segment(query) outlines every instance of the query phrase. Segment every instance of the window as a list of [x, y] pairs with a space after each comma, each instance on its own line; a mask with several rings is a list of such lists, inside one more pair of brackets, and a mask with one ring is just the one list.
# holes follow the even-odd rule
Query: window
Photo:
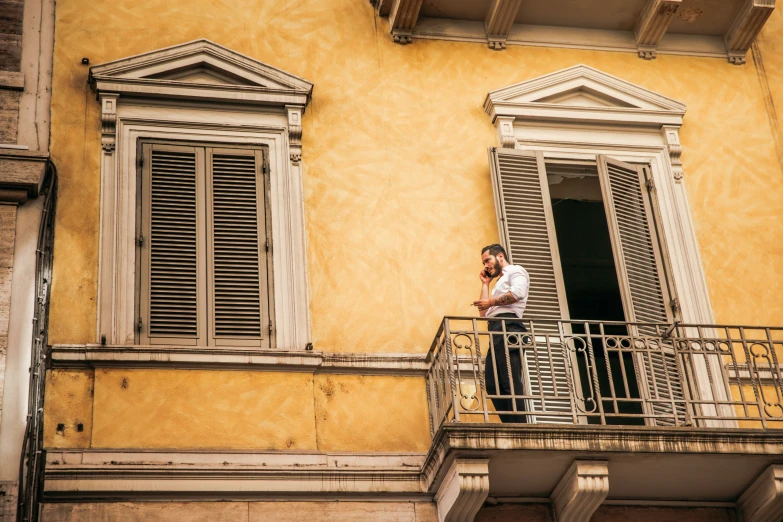
[[139, 264], [138, 307], [140, 344], [170, 344], [212, 346], [226, 345], [268, 347], [272, 324], [269, 314], [271, 295], [267, 208], [266, 163], [263, 149], [179, 145], [143, 142], [138, 211], [139, 235], [138, 248]]
[[[526, 268], [532, 279], [525, 315], [539, 319], [572, 319], [667, 324], [678, 314], [667, 272], [666, 251], [661, 245], [655, 217], [657, 212], [651, 197], [654, 187], [648, 166], [634, 165], [603, 156], [593, 161], [545, 160], [542, 152], [494, 149], [489, 150], [501, 240], [513, 262]], [[669, 346], [625, 365], [641, 389], [649, 388], [649, 396], [665, 400], [685, 398], [673, 347]], [[537, 394], [540, 385], [546, 390], [554, 384], [541, 381], [566, 366], [559, 352], [537, 354], [526, 350], [527, 368], [544, 368], [543, 379], [535, 372], [529, 372], [525, 380], [531, 387], [530, 393]], [[617, 335], [655, 335], [655, 327], [631, 326], [631, 332], [618, 325]], [[640, 404], [631, 400], [617, 404], [617, 413], [642, 413], [631, 411]], [[656, 415], [665, 416], [669, 404], [653, 403]], [[603, 348], [598, 342], [594, 347], [596, 360], [604, 360]], [[597, 364], [599, 381], [609, 375]], [[657, 424], [666, 424], [666, 419], [658, 418]], [[576, 360], [573, 366], [578, 367], [584, 361]], [[553, 172], [552, 177], [547, 174], [548, 164]], [[545, 422], [557, 422], [563, 419], [553, 418]]]
[[[618, 334], [645, 335], [645, 328], [624, 322], [668, 324], [677, 318], [688, 324], [714, 324], [683, 178], [679, 132], [687, 107], [678, 101], [582, 64], [487, 93], [484, 108], [496, 127], [501, 148], [490, 153], [500, 237], [505, 242], [514, 261], [526, 266], [532, 277], [527, 316], [555, 320], [559, 318], [617, 320], [623, 325]], [[656, 415], [655, 424], [671, 424], [666, 417], [685, 391], [672, 346], [664, 344], [630, 361], [636, 386], [627, 398], [644, 395]], [[526, 354], [528, 368], [553, 366], [553, 372], [565, 366], [564, 353], [572, 353], [575, 347], [567, 347], [549, 361]], [[700, 395], [711, 379], [721, 379], [719, 372], [697, 361], [693, 369]], [[531, 393], [549, 395], [554, 384], [537, 375], [528, 375]], [[617, 413], [640, 407], [631, 400], [609, 405]], [[578, 375], [574, 376], [575, 393], [588, 397]], [[608, 370], [597, 378], [599, 386], [610, 386]], [[596, 361], [604, 349], [594, 343]], [[619, 362], [603, 357], [609, 368]], [[536, 422], [553, 422], [557, 419], [532, 419]]]
[[303, 79], [206, 40], [198, 40], [91, 67], [89, 79], [101, 105], [101, 223], [99, 257], [96, 341], [109, 345], [147, 344], [180, 346], [305, 350], [310, 340], [310, 327], [302, 180], [302, 117], [311, 98], [313, 85]]

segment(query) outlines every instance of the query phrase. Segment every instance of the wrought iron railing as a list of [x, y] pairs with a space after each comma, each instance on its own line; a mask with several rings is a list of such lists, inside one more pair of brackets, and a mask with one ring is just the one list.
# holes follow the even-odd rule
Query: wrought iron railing
[[[522, 320], [514, 322], [488, 318], [448, 317], [442, 322], [428, 355], [427, 389], [432, 435], [446, 422], [505, 422], [783, 429], [783, 327], [632, 323], [565, 320], [557, 321]], [[520, 321], [527, 331], [520, 332]]]

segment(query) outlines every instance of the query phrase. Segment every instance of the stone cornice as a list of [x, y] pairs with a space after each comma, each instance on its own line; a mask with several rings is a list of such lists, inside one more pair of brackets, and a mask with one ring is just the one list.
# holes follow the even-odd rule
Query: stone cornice
[[0, 89], [15, 90], [24, 91], [24, 73], [9, 71], [0, 71]]
[[45, 474], [45, 497], [50, 500], [142, 499], [160, 498], [163, 493], [167, 499], [196, 497], [200, 499], [281, 498], [348, 499], [352, 498], [397, 497], [401, 500], [431, 500], [421, 482], [420, 466], [424, 455], [416, 454], [355, 454], [291, 452], [185, 452], [110, 450], [56, 450], [48, 452]]
[[[652, 59], [658, 54], [728, 57], [730, 63], [741, 64], [745, 62], [745, 54], [775, 8], [775, 0], [744, 0], [727, 32], [721, 21], [725, 16], [711, 16], [712, 20], [698, 24], [698, 30], [691, 31], [680, 24], [677, 34], [667, 34], [668, 27], [678, 12], [683, 0], [648, 0], [634, 21], [633, 30], [611, 30], [595, 29], [595, 17], [581, 23], [561, 12], [556, 4], [538, 6], [538, 9], [550, 9], [547, 25], [532, 25], [516, 14], [522, 2], [518, 0], [491, 0], [483, 13], [473, 10], [466, 20], [464, 11], [453, 19], [456, 14], [448, 0], [430, 0], [425, 7], [425, 15], [420, 17], [423, 0], [370, 0], [380, 17], [388, 16], [391, 33], [395, 42], [407, 45], [416, 39], [432, 39], [469, 42], [488, 42], [490, 49], [503, 50], [508, 45], [521, 45], [586, 49], [637, 53], [641, 58]], [[629, 11], [620, 9], [615, 12], [605, 11], [598, 0], [593, 0], [587, 9], [603, 15], [603, 26], [612, 27], [624, 22]], [[715, 5], [713, 10], [737, 10], [732, 2], [724, 5]], [[682, 18], [687, 21], [687, 11]], [[697, 10], [696, 19], [702, 11]]]
[[436, 434], [422, 469], [430, 489], [437, 486], [438, 473], [449, 458], [462, 455], [486, 455], [490, 452], [516, 450], [602, 454], [606, 456], [619, 453], [646, 454], [702, 455], [757, 455], [783, 459], [783, 430], [764, 431], [748, 429], [633, 427], [592, 426], [574, 425], [565, 426], [541, 425], [462, 424], [443, 424]]
[[30, 151], [21, 149], [0, 148], [0, 191], [3, 191], [0, 198], [10, 199], [16, 203], [22, 202], [26, 199], [37, 197], [41, 185], [43, 181], [47, 163], [49, 156], [47, 152]]
[[[202, 451], [107, 449], [49, 449], [45, 471], [45, 497], [50, 501], [166, 499], [221, 499], [286, 498], [331, 500], [372, 499], [424, 500], [431, 501], [437, 497], [444, 508], [459, 504], [461, 512], [470, 512], [471, 503], [452, 500], [489, 492], [494, 476], [470, 465], [494, 461], [496, 465], [527, 454], [551, 462], [573, 459], [577, 462], [575, 477], [600, 477], [600, 488], [575, 489], [596, 502], [606, 494], [606, 464], [620, 463], [627, 473], [658, 458], [683, 459], [669, 462], [694, 462], [687, 459], [724, 458], [738, 466], [738, 457], [755, 467], [763, 460], [772, 464], [783, 461], [783, 432], [752, 430], [692, 429], [679, 428], [472, 424], [449, 424], [440, 429], [427, 455], [415, 453], [332, 453], [297, 451]], [[778, 485], [780, 473], [776, 471], [775, 482], [762, 480], [744, 496], [746, 511], [753, 512], [780, 504], [769, 484]], [[743, 491], [724, 491], [720, 498], [692, 498], [688, 503], [733, 502]], [[463, 481], [448, 482], [447, 475], [454, 470], [461, 476], [476, 476], [490, 483], [477, 488]], [[638, 489], [638, 496], [620, 498], [627, 504], [650, 501], [645, 489]], [[564, 508], [568, 495], [555, 495], [555, 484], [548, 494]], [[508, 484], [499, 484], [501, 490], [508, 489]], [[621, 470], [616, 480], [624, 480]], [[573, 477], [565, 474], [567, 484]], [[593, 468], [597, 463], [605, 468]]]
[[81, 344], [83, 345], [56, 345], [52, 347], [51, 358], [53, 368], [93, 368], [97, 367], [134, 368], [203, 368], [257, 370], [345, 374], [380, 375], [425, 376], [428, 368], [424, 355], [406, 354], [338, 353], [307, 351], [255, 350], [223, 348], [199, 348], [175, 346], [158, 346]]

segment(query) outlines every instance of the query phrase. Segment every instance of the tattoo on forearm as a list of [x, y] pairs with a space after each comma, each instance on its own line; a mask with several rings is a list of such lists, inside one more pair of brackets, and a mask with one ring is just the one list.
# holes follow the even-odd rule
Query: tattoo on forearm
[[494, 306], [500, 306], [509, 305], [514, 303], [518, 301], [518, 300], [511, 292], [507, 292], [507, 293], [499, 297], [494, 299]]

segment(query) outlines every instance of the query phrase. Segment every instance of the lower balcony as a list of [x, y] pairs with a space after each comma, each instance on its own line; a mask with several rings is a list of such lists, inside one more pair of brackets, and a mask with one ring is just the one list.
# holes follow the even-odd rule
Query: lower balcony
[[426, 378], [433, 443], [423, 470], [442, 514], [478, 511], [483, 503], [550, 502], [559, 520], [587, 520], [601, 504], [736, 507], [745, 520], [780, 520], [783, 515], [783, 438], [783, 328], [573, 321], [508, 320], [452, 317], [444, 319], [429, 352], [430, 369]]

